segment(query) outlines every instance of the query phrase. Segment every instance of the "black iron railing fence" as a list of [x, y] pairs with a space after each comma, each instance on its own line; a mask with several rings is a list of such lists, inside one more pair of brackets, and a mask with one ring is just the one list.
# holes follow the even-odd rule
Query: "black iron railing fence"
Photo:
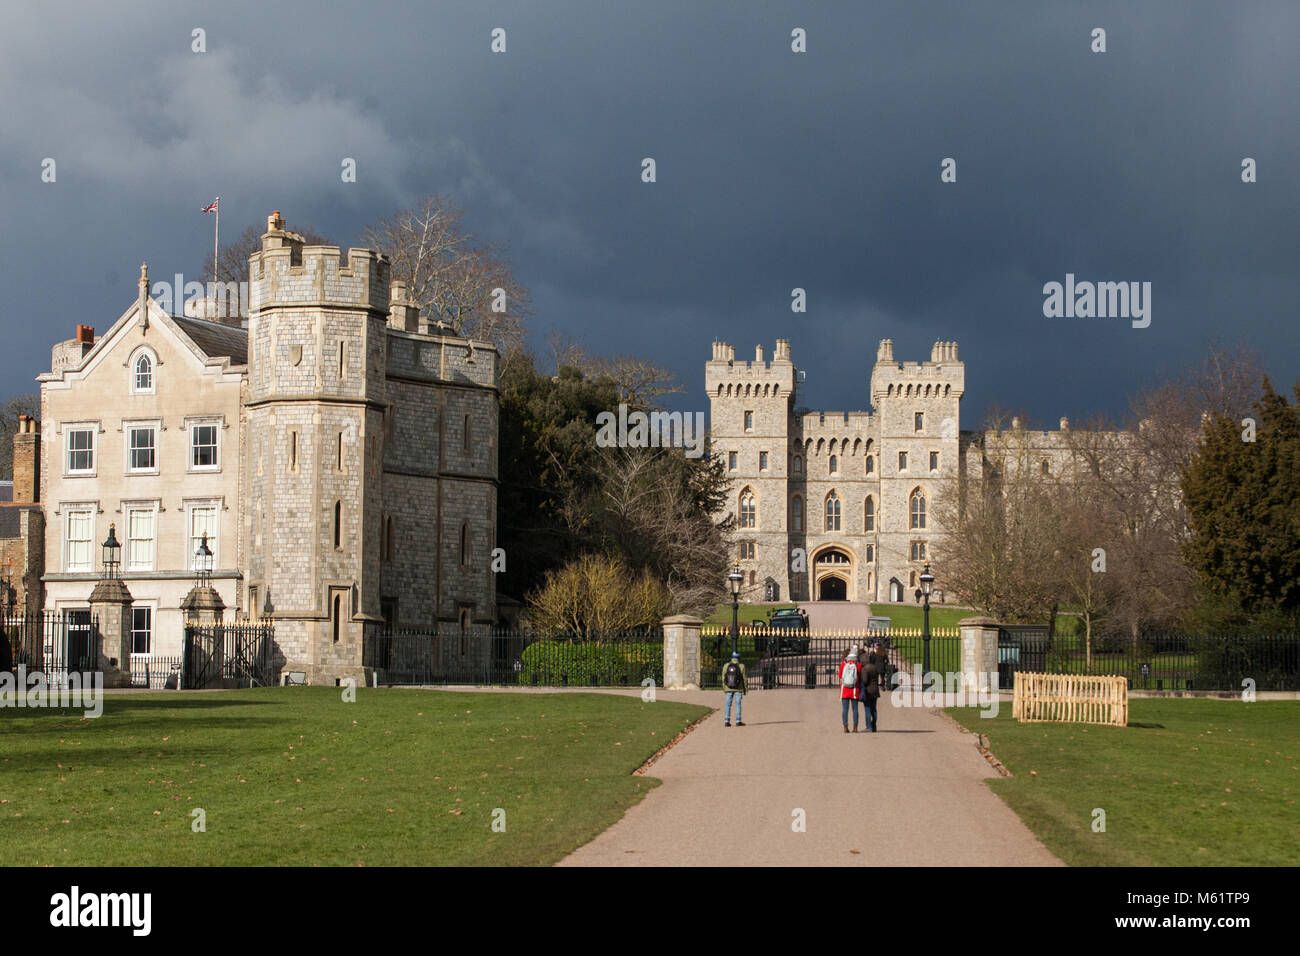
[[233, 623], [197, 625], [188, 623], [185, 628], [180, 682], [183, 689], [192, 689], [229, 686], [271, 686], [277, 683], [278, 673], [274, 643], [274, 625], [268, 622], [237, 621]]
[[83, 673], [100, 670], [102, 642], [96, 621], [88, 611], [11, 614], [0, 616], [0, 625], [8, 642], [9, 658], [13, 666], [24, 665], [29, 673], [39, 671], [53, 676], [71, 671]]
[[461, 632], [457, 627], [444, 631], [391, 629], [376, 627], [366, 629], [363, 646], [363, 665], [373, 670], [377, 684], [472, 684], [542, 686], [641, 686], [649, 678], [659, 687], [663, 681], [663, 637], [660, 631], [616, 632], [568, 636], [546, 636], [514, 631]]
[[[1164, 632], [1144, 635], [1134, 644], [1131, 640], [1095, 639], [1090, 647], [1081, 635], [1047, 637], [1046, 628], [1006, 628], [1000, 633], [997, 660], [1001, 688], [1011, 690], [1016, 671], [1098, 676], [1125, 675], [1131, 689], [1240, 692], [1248, 687], [1261, 691], [1300, 691], [1300, 634], [1255, 634]], [[925, 658], [925, 639], [914, 631], [894, 633], [795, 631], [780, 635], [742, 630], [737, 645], [751, 690], [780, 687], [835, 688], [840, 658], [849, 646], [879, 644], [887, 659], [888, 687], [913, 677]], [[721, 674], [731, 652], [731, 639], [723, 628], [701, 638], [701, 687], [721, 689]], [[942, 631], [929, 640], [929, 670], [944, 675], [964, 671], [962, 639]]]

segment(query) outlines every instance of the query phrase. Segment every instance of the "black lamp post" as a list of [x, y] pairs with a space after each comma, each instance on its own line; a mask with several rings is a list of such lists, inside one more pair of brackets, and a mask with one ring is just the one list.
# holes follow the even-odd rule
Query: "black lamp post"
[[729, 584], [733, 599], [733, 620], [731, 632], [732, 654], [736, 653], [738, 648], [738, 598], [744, 576], [738, 564], [734, 564], [728, 576]]
[[210, 578], [213, 565], [213, 555], [207, 543], [207, 535], [205, 530], [202, 535], [200, 543], [195, 553], [196, 586], [201, 588], [210, 587]]
[[110, 524], [109, 534], [102, 546], [102, 551], [104, 579], [111, 580], [119, 577], [121, 546], [115, 535], [115, 524]]
[[919, 577], [923, 598], [923, 684], [928, 690], [931, 665], [930, 660], [930, 642], [931, 638], [929, 616], [930, 605], [929, 601], [935, 577], [930, 571], [930, 566], [928, 561]]

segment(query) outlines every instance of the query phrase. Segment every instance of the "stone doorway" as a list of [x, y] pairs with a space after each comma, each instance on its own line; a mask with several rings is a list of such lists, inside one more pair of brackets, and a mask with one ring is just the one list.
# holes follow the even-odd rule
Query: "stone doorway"
[[821, 579], [819, 583], [818, 601], [847, 601], [847, 583], [844, 578], [836, 576], [828, 576]]

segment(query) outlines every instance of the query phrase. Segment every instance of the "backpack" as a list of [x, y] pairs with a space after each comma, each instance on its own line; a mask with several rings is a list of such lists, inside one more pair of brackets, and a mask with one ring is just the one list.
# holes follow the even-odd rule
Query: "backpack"
[[738, 662], [732, 661], [728, 665], [724, 673], [724, 685], [729, 689], [733, 690], [738, 689], [741, 685], [741, 668]]
[[858, 682], [858, 673], [856, 661], [846, 661], [841, 678], [842, 685], [846, 687], [855, 687]]

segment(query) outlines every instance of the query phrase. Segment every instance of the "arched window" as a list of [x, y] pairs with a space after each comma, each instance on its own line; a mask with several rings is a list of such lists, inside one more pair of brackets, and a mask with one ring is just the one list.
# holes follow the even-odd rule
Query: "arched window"
[[793, 466], [792, 471], [794, 475], [802, 475], [803, 467], [803, 460], [801, 456], [796, 455], [793, 459]]
[[803, 499], [797, 495], [792, 499], [791, 508], [791, 530], [798, 532], [802, 532], [804, 528], [804, 508]]
[[756, 503], [752, 491], [747, 488], [742, 492], [740, 500], [740, 527], [745, 528], [752, 528], [756, 527]]
[[[866, 563], [873, 563], [875, 559], [874, 552], [874, 545], [867, 545], [866, 550]], [[871, 587], [869, 583], [867, 587]]]
[[340, 639], [342, 612], [343, 614], [342, 603], [343, 597], [341, 593], [335, 592], [333, 596], [332, 607], [332, 638], [334, 643], [338, 643]]
[[867, 475], [872, 475], [874, 472], [874, 456], [868, 455], [866, 458], [866, 462], [865, 471]]
[[910, 529], [926, 529], [926, 500], [923, 491], [919, 488], [913, 491], [910, 500]]
[[147, 353], [141, 353], [134, 363], [134, 392], [154, 392], [154, 363], [152, 357]]
[[869, 496], [865, 500], [864, 517], [864, 531], [868, 533], [875, 531], [875, 507], [873, 497]]
[[829, 470], [830, 474], [838, 474], [838, 459], [836, 455], [831, 455], [829, 461]]
[[1050, 476], [1051, 473], [1050, 468], [1050, 463], [1048, 459], [1043, 459], [1041, 463], [1041, 469], [1042, 475], [1046, 476]]
[[835, 531], [839, 531], [841, 527], [841, 512], [840, 501], [836, 493], [833, 490], [828, 496], [826, 500], [825, 516], [825, 530], [828, 532]]

